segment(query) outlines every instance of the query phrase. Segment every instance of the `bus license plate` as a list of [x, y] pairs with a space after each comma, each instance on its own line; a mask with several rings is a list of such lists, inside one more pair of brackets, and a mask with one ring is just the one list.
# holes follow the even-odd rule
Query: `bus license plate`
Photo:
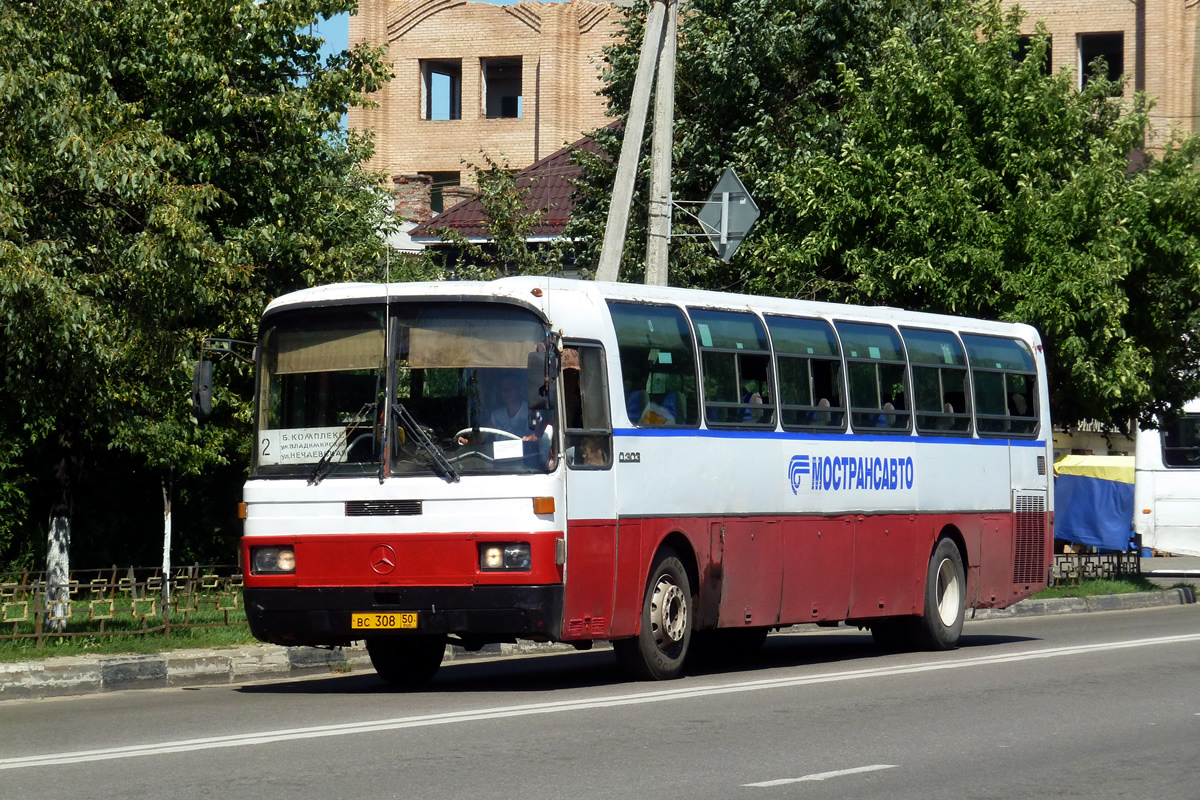
[[351, 618], [351, 627], [355, 630], [411, 629], [416, 629], [418, 616], [416, 612], [390, 613], [352, 613]]

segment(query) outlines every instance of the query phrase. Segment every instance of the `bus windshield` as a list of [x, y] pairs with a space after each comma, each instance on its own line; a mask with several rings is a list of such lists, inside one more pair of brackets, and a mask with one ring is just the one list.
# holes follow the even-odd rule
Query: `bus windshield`
[[440, 475], [455, 480], [459, 474], [549, 471], [555, 463], [553, 410], [529, 410], [529, 355], [545, 351], [546, 325], [528, 310], [497, 303], [405, 303], [356, 307], [294, 311], [269, 319], [261, 336], [255, 471], [261, 475], [309, 476], [310, 480], [349, 475]]

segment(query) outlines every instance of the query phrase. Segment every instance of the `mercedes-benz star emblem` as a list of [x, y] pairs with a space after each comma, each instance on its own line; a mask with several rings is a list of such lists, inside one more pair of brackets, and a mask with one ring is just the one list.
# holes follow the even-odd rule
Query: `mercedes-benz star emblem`
[[397, 556], [395, 550], [390, 545], [380, 544], [374, 547], [370, 554], [369, 562], [372, 570], [381, 575], [391, 573], [397, 565]]

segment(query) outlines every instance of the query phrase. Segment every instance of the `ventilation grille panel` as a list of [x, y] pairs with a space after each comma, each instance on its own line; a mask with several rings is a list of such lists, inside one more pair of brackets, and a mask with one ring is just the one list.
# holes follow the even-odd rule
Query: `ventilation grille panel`
[[345, 506], [345, 516], [349, 517], [370, 516], [399, 516], [422, 515], [422, 500], [387, 500], [385, 501], [346, 501]]
[[1039, 583], [1046, 580], [1045, 548], [1046, 542], [1046, 497], [1040, 494], [1017, 494], [1014, 499], [1014, 539], [1013, 584]]

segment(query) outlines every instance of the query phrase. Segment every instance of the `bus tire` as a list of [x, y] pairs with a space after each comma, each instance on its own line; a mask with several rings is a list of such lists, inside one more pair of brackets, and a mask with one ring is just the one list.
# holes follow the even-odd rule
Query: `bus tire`
[[916, 627], [916, 644], [930, 650], [948, 650], [957, 648], [965, 617], [966, 589], [965, 572], [960, 552], [952, 540], [943, 537], [937, 544], [930, 559], [927, 571], [923, 616], [919, 620]]
[[445, 636], [439, 635], [410, 635], [367, 638], [366, 646], [372, 665], [381, 679], [391, 685], [403, 688], [420, 686], [432, 679], [440, 667], [444, 655], [446, 642]]
[[663, 548], [658, 554], [651, 569], [645, 593], [641, 617], [641, 630], [636, 637], [614, 641], [613, 646], [619, 661], [625, 669], [637, 678], [648, 680], [665, 680], [677, 678], [681, 673], [688, 654], [692, 637], [693, 611], [693, 599], [687, 574], [681, 561], [671, 548]]

